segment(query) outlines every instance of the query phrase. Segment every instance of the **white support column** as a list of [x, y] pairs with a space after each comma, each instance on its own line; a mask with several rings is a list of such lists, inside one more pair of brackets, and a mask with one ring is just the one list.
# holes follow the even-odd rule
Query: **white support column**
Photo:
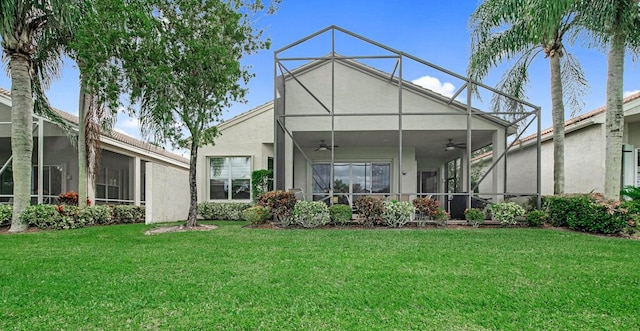
[[142, 161], [137, 156], [133, 158], [133, 198], [135, 206], [140, 206], [141, 200], [141, 169], [140, 162]]
[[461, 178], [461, 189], [465, 192], [469, 192], [470, 188], [469, 186], [467, 172], [467, 168], [468, 158], [466, 149], [461, 149], [460, 158], [461, 156], [461, 162], [459, 178]]
[[284, 175], [285, 177], [284, 181], [285, 187], [280, 189], [286, 190], [292, 188], [294, 184], [293, 181], [294, 175], [293, 177], [294, 152], [294, 148], [293, 140], [287, 134], [285, 137], [283, 146], [278, 146], [285, 149], [285, 159], [284, 157], [285, 164], [280, 166], [285, 166], [285, 171]]
[[439, 174], [438, 188], [438, 192], [442, 193], [442, 195], [437, 196], [437, 197], [440, 202], [441, 206], [445, 207], [445, 199], [447, 188], [447, 178], [446, 167], [446, 163], [445, 163], [440, 166], [438, 170]]
[[38, 118], [38, 157], [37, 155], [38, 168], [37, 179], [38, 183], [37, 204], [43, 204], [44, 186], [44, 178], [43, 174], [44, 162], [44, 123], [42, 118]]
[[145, 224], [152, 224], [153, 217], [152, 212], [153, 209], [152, 206], [153, 199], [152, 198], [153, 183], [152, 179], [153, 175], [153, 163], [147, 162], [145, 168]]
[[[504, 156], [496, 165], [492, 171], [493, 173], [492, 180], [493, 178], [492, 185], [493, 192], [498, 193], [504, 193], [504, 185], [505, 181], [504, 174], [505, 174], [504, 167]], [[499, 157], [504, 153], [506, 146], [505, 135], [503, 130], [496, 130], [493, 134], [492, 140], [493, 148], [493, 161], [495, 164]], [[493, 201], [498, 202], [503, 201], [504, 197], [503, 195], [493, 196]]]

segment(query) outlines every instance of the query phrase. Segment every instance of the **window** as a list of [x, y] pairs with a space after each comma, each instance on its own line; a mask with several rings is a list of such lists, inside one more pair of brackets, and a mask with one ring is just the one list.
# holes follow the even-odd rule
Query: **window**
[[[63, 170], [62, 166], [56, 165], [43, 165], [43, 184], [42, 191], [45, 198], [55, 199], [58, 195], [62, 193], [63, 187]], [[32, 194], [37, 195], [39, 191], [38, 182], [38, 166], [34, 166], [32, 174]]]
[[214, 157], [210, 159], [210, 169], [209, 178], [210, 182], [209, 191], [209, 200], [247, 200], [251, 199], [251, 157]]
[[274, 158], [272, 157], [268, 157], [267, 160], [267, 168], [268, 170], [272, 170], [273, 172], [274, 168]]
[[[334, 193], [338, 199], [337, 203], [346, 204], [350, 204], [359, 196], [371, 193], [390, 193], [391, 175], [391, 168], [390, 163], [385, 163], [356, 162], [352, 163], [334, 163]], [[312, 186], [314, 196], [314, 200], [325, 200], [330, 189], [331, 164], [326, 163], [317, 163], [313, 165]]]
[[640, 149], [637, 149], [636, 153], [637, 155], [637, 165], [636, 169], [637, 173], [636, 178], [636, 186], [640, 187]]
[[106, 168], [102, 167], [99, 171], [96, 183], [96, 199], [107, 202], [121, 202], [128, 199], [128, 169], [122, 169]]
[[447, 193], [457, 193], [461, 191], [461, 184], [460, 180], [459, 175], [461, 171], [461, 158], [456, 159], [451, 161], [447, 163], [446, 167], [447, 177]]

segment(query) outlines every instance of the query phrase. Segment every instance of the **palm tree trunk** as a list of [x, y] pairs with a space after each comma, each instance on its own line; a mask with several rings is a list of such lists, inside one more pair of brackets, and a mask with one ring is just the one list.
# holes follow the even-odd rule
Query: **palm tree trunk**
[[11, 55], [9, 62], [12, 82], [11, 93], [12, 102], [11, 129], [11, 142], [13, 159], [12, 163], [13, 179], [13, 208], [12, 223], [9, 232], [21, 232], [27, 229], [28, 225], [20, 221], [20, 217], [25, 208], [30, 205], [31, 186], [32, 174], [32, 163], [33, 141], [32, 128], [33, 100], [31, 86], [31, 65], [29, 60], [25, 57], [21, 55]]
[[624, 37], [621, 32], [616, 32], [611, 39], [610, 48], [608, 56], [608, 62], [606, 114], [606, 141], [605, 164], [605, 190], [604, 194], [606, 198], [618, 200], [620, 198], [621, 182], [622, 160], [622, 142], [624, 130], [623, 95], [623, 74], [625, 50]]
[[188, 216], [185, 226], [188, 227], [193, 227], [197, 226], [197, 190], [196, 171], [196, 167], [197, 155], [198, 147], [195, 142], [192, 142], [191, 145], [190, 165], [189, 172], [189, 177], [190, 199], [190, 204]]
[[565, 137], [563, 96], [561, 72], [560, 57], [557, 51], [549, 56], [550, 68], [551, 90], [552, 110], [553, 132], [554, 158], [554, 194], [563, 194], [565, 185], [564, 164], [564, 143]]
[[[81, 73], [80, 78], [80, 87], [78, 111], [79, 118], [78, 123], [78, 139], [77, 144], [78, 156], [78, 207], [86, 207], [86, 202], [88, 193], [87, 166], [86, 139], [85, 124], [88, 106], [86, 98], [86, 85]], [[80, 71], [82, 72], [83, 68], [80, 64]]]

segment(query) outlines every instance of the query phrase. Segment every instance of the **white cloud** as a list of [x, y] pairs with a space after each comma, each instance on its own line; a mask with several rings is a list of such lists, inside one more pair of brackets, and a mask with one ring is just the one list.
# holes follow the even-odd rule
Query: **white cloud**
[[418, 85], [435, 92], [449, 97], [453, 96], [455, 91], [455, 87], [452, 83], [446, 82], [442, 83], [439, 79], [431, 76], [426, 75], [412, 81], [412, 83]]
[[637, 93], [640, 92], [640, 89], [635, 89], [637, 90], [627, 91], [623, 92], [623, 97], [625, 98], [632, 95]]

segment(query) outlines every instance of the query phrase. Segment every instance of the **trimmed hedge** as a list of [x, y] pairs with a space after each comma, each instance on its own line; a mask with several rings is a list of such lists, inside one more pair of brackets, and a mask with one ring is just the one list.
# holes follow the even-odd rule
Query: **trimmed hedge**
[[204, 202], [197, 205], [197, 210], [198, 214], [202, 219], [211, 220], [233, 220], [231, 221], [243, 220], [244, 218], [242, 214], [244, 210], [246, 210], [253, 205], [249, 203], [221, 202]]
[[329, 207], [330, 217], [333, 223], [337, 225], [344, 225], [348, 223], [352, 218], [352, 208], [348, 205], [341, 204], [337, 204]]
[[242, 218], [254, 224], [262, 224], [272, 217], [271, 213], [268, 207], [260, 206], [253, 206], [246, 209], [242, 212]]
[[548, 215], [549, 222], [554, 226], [566, 226], [574, 230], [588, 232], [610, 234], [619, 233], [628, 226], [629, 211], [621, 206], [621, 201], [612, 201], [604, 199], [603, 195], [599, 193], [594, 193], [590, 194], [583, 194], [552, 196], [547, 196], [543, 197], [543, 205]]
[[354, 207], [358, 212], [362, 216], [364, 225], [368, 226], [372, 226], [381, 222], [384, 208], [383, 200], [377, 197], [369, 196], [363, 196], [357, 198], [354, 203]]
[[143, 223], [145, 218], [145, 211], [144, 207], [140, 207], [131, 205], [116, 205], [111, 207], [112, 209], [112, 224], [137, 223]]
[[4, 204], [0, 206], [0, 226], [6, 226], [11, 224], [12, 218], [12, 205]]
[[330, 219], [330, 214], [328, 206], [324, 203], [320, 201], [297, 201], [294, 207], [293, 215], [297, 224], [306, 228], [313, 228], [324, 225], [329, 223]]
[[275, 221], [284, 226], [290, 225], [294, 222], [293, 211], [297, 201], [294, 194], [290, 192], [281, 190], [277, 190], [275, 191], [271, 191], [264, 193], [258, 197], [257, 204], [261, 206], [268, 207], [272, 214]]
[[105, 206], [107, 205], [91, 206], [82, 209], [72, 205], [33, 205], [26, 208], [20, 217], [22, 221], [31, 226], [41, 229], [74, 229], [93, 225], [110, 224], [135, 223], [144, 222], [145, 211], [143, 207], [125, 205]]

